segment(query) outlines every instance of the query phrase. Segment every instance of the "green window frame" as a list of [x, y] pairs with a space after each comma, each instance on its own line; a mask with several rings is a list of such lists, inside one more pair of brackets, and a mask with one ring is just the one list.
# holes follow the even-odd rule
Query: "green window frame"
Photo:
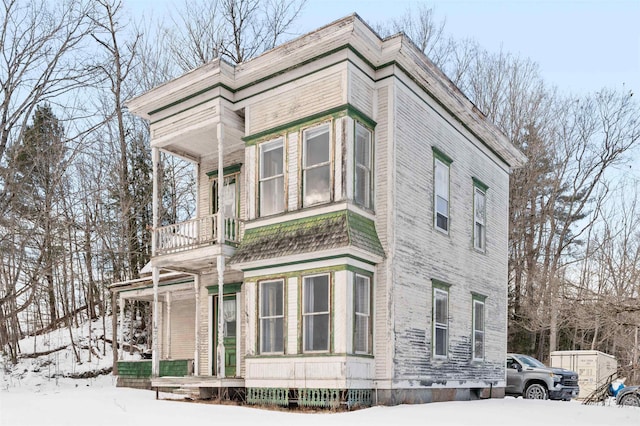
[[368, 209], [373, 209], [373, 176], [373, 134], [371, 130], [359, 122], [355, 120], [354, 162], [355, 167], [354, 174], [354, 202], [359, 205]]
[[373, 337], [372, 330], [372, 318], [371, 311], [372, 299], [371, 284], [372, 280], [370, 276], [357, 273], [354, 273], [354, 306], [353, 345], [354, 353], [359, 354], [371, 354]]
[[284, 279], [277, 279], [275, 280], [267, 280], [259, 282], [259, 346], [261, 354], [283, 354], [285, 341], [285, 290]]
[[445, 359], [448, 357], [449, 335], [449, 285], [440, 281], [432, 280], [432, 353], [434, 358], [440, 358]]
[[434, 147], [432, 147], [434, 162], [433, 170], [434, 174], [433, 188], [434, 224], [435, 229], [448, 235], [450, 231], [450, 167], [453, 161], [446, 154]]
[[472, 297], [472, 359], [475, 361], [482, 361], [485, 357], [485, 338], [486, 316], [486, 302], [485, 304], [486, 297], [474, 294]]

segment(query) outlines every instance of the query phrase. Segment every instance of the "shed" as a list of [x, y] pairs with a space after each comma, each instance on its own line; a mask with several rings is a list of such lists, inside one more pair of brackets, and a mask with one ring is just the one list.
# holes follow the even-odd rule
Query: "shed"
[[616, 358], [614, 356], [595, 350], [572, 350], [568, 351], [554, 351], [550, 353], [550, 363], [551, 367], [564, 368], [577, 372], [579, 376], [579, 381], [580, 391], [578, 399], [584, 399], [600, 385], [604, 383], [610, 375], [616, 373], [618, 365]]

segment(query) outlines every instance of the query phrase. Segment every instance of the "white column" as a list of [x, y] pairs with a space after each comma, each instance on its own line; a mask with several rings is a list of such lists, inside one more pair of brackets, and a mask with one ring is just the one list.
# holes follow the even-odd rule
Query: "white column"
[[159, 269], [153, 265], [153, 259], [157, 253], [157, 232], [159, 217], [159, 202], [160, 190], [159, 173], [160, 153], [157, 147], [152, 147], [153, 185], [152, 201], [153, 217], [152, 242], [152, 269], [153, 291], [153, 304], [152, 349], [152, 377], [159, 377], [159, 371], [160, 359], [158, 335], [159, 309], [158, 296], [159, 274]]
[[224, 337], [224, 291], [223, 287], [224, 283], [224, 276], [225, 260], [222, 254], [225, 238], [224, 231], [225, 227], [224, 220], [224, 172], [223, 143], [224, 133], [222, 123], [218, 123], [217, 128], [218, 156], [218, 202], [217, 233], [217, 242], [220, 247], [220, 254], [217, 258], [218, 288], [218, 324], [217, 363], [217, 375], [220, 379], [225, 377], [225, 350], [223, 341]]
[[124, 352], [124, 315], [126, 299], [122, 295], [120, 292], [119, 299], [119, 304], [120, 308], [119, 317], [119, 334], [120, 350], [119, 359], [122, 360]]
[[195, 303], [195, 325], [194, 323], [195, 331], [195, 337], [194, 360], [194, 375], [198, 376], [200, 373], [199, 364], [200, 366], [200, 326], [199, 322], [200, 318], [200, 274], [196, 274], [194, 277]]
[[165, 357], [170, 360], [171, 356], [171, 304], [172, 300], [171, 296], [171, 292], [167, 292], [165, 296], [166, 305], [167, 309], [166, 308], [165, 329], [166, 338], [165, 341]]

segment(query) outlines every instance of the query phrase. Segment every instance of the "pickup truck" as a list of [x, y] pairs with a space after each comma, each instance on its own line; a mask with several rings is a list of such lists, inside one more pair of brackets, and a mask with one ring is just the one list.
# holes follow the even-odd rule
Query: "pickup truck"
[[527, 399], [546, 399], [563, 400], [567, 401], [578, 396], [579, 392], [578, 379], [578, 373], [566, 369], [558, 368], [550, 368], [531, 356], [520, 354], [507, 354], [506, 362], [507, 378], [507, 385], [505, 393], [509, 395], [522, 396]]

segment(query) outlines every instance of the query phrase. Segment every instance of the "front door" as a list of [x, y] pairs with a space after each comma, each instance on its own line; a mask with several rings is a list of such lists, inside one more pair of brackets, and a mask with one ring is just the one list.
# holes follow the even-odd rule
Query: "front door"
[[[237, 325], [237, 313], [236, 294], [224, 295], [223, 306], [223, 319], [224, 323], [223, 330], [223, 342], [225, 349], [224, 360], [225, 358], [225, 377], [236, 377], [236, 347]], [[217, 354], [218, 334], [218, 296], [213, 297], [214, 309], [214, 322], [213, 327], [216, 338], [212, 349], [214, 354]], [[217, 369], [215, 363], [216, 357], [214, 355], [214, 364], [212, 374], [216, 375]]]

